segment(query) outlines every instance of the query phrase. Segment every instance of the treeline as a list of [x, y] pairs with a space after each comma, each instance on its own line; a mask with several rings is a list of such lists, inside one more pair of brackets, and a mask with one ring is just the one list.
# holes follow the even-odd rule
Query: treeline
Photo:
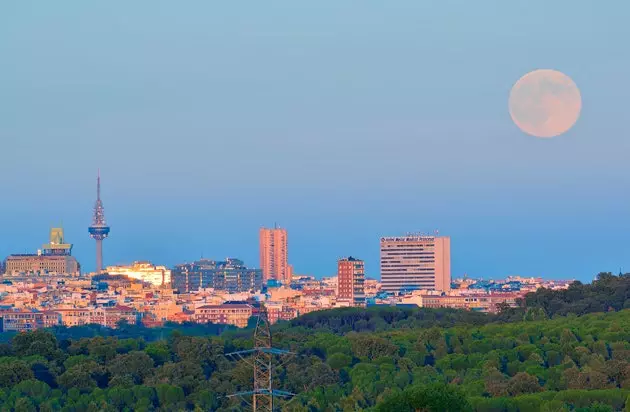
[[609, 272], [603, 272], [598, 274], [595, 280], [589, 284], [584, 284], [578, 281], [573, 282], [567, 289], [555, 290], [541, 288], [536, 291], [527, 294], [520, 300], [518, 308], [511, 308], [504, 305], [501, 310], [496, 320], [510, 322], [522, 320], [538, 320], [560, 316], [575, 315], [580, 316], [590, 313], [617, 311], [630, 308], [630, 274], [622, 274], [616, 276]]
[[426, 328], [434, 326], [449, 327], [459, 324], [481, 325], [496, 321], [496, 317], [482, 313], [445, 308], [441, 309], [422, 309], [414, 305], [402, 305], [394, 306], [378, 305], [365, 308], [345, 308], [312, 312], [294, 319], [278, 328], [302, 328], [337, 334], [345, 334], [349, 332], [379, 332], [396, 329]]
[[[275, 370], [275, 387], [298, 394], [295, 398], [281, 407], [286, 411], [429, 410], [514, 411], [603, 410], [630, 409], [630, 310], [534, 321], [446, 327], [392, 329], [384, 332], [339, 334], [300, 327], [282, 328], [274, 337], [275, 345], [296, 352], [292, 360]], [[246, 408], [246, 403], [226, 395], [251, 389], [253, 372], [247, 363], [226, 358], [224, 353], [251, 347], [251, 338], [226, 334], [220, 337], [185, 336], [175, 332], [167, 339], [147, 342], [140, 338], [95, 337], [60, 341], [50, 332], [36, 331], [15, 336], [9, 344], [0, 344], [0, 410], [31, 411], [114, 411], [241, 410]]]
[[[184, 335], [197, 336], [218, 336], [228, 331], [234, 331], [239, 329], [231, 325], [217, 324], [208, 323], [204, 324], [189, 322], [182, 323], [166, 322], [163, 326], [157, 327], [146, 327], [141, 324], [133, 325], [120, 321], [115, 329], [96, 324], [92, 324], [68, 327], [64, 326], [59, 326], [47, 329], [56, 336], [59, 341], [68, 340], [77, 340], [82, 338], [103, 337], [115, 337], [121, 339], [140, 338], [147, 342], [165, 339], [175, 331]], [[0, 342], [9, 342], [18, 333], [12, 332], [0, 333]]]
[[583, 315], [589, 313], [612, 311], [617, 311], [630, 308], [630, 274], [624, 274], [617, 276], [610, 273], [600, 273], [595, 281], [590, 284], [586, 284], [576, 281], [565, 290], [556, 290], [542, 289], [526, 295], [522, 305], [527, 308], [542, 308], [547, 316], [552, 317], [557, 315], [562, 316], [570, 314]]

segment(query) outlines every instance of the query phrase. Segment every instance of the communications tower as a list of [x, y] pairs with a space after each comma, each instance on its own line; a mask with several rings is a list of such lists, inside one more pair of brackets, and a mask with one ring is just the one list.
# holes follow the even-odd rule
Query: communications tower
[[97, 175], [97, 198], [94, 209], [92, 224], [88, 229], [91, 238], [96, 240], [96, 273], [101, 273], [103, 269], [103, 264], [102, 243], [103, 239], [107, 238], [110, 231], [110, 227], [106, 223], [103, 204], [100, 198], [100, 170]]

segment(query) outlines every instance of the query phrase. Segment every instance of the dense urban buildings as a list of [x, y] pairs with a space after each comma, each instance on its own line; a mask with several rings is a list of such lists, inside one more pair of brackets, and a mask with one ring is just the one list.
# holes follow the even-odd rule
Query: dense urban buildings
[[450, 238], [433, 236], [417, 235], [408, 235], [400, 237], [382, 237], [380, 243], [380, 260], [382, 289], [387, 292], [402, 293], [420, 289], [426, 290], [449, 291], [451, 279], [450, 266]]
[[145, 282], [149, 283], [155, 286], [163, 286], [171, 283], [171, 270], [170, 270], [164, 266], [157, 266], [149, 262], [144, 262], [138, 261], [128, 266], [107, 266], [106, 271], [109, 275], [122, 275]]
[[292, 276], [292, 271], [288, 264], [288, 246], [287, 233], [286, 229], [276, 227], [272, 229], [266, 228], [260, 228], [260, 264], [263, 274], [264, 282], [272, 279], [287, 285], [291, 284]]
[[94, 209], [92, 224], [88, 229], [91, 238], [95, 239], [96, 243], [96, 273], [100, 273], [103, 268], [103, 260], [102, 241], [109, 236], [110, 228], [106, 223], [103, 205], [100, 196], [100, 170], [97, 177], [97, 198]]
[[171, 274], [172, 280], [172, 287], [180, 293], [195, 291], [202, 289], [211, 288], [225, 291], [232, 293], [256, 291], [260, 291], [263, 286], [263, 279], [262, 271], [258, 269], [247, 268], [241, 260], [227, 257], [226, 261], [218, 261], [203, 259], [190, 264], [182, 264], [176, 265]]
[[366, 306], [364, 287], [365, 277], [364, 261], [351, 257], [338, 260], [337, 283], [337, 302], [347, 302], [349, 306]]
[[76, 276], [80, 275], [80, 265], [76, 259], [71, 255], [72, 245], [64, 242], [64, 233], [62, 228], [52, 228], [50, 232], [50, 241], [46, 244], [35, 254], [13, 254], [6, 258], [4, 265], [5, 273], [13, 275], [28, 274], [68, 274]]

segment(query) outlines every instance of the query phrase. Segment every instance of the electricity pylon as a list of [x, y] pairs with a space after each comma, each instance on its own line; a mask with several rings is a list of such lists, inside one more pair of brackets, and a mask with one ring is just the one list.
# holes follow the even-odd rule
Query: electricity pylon
[[[278, 397], [289, 398], [295, 395], [289, 392], [273, 389], [273, 375], [275, 359], [292, 355], [294, 353], [281, 349], [273, 348], [272, 343], [272, 337], [266, 309], [262, 303], [261, 303], [253, 339], [254, 349], [233, 352], [225, 355], [245, 361], [253, 368], [254, 379], [252, 391], [238, 392], [227, 397], [234, 397], [239, 396], [247, 402], [246, 397], [252, 396], [252, 400], [251, 405], [253, 412], [274, 412], [275, 405], [274, 398]], [[287, 362], [279, 362], [278, 367]]]

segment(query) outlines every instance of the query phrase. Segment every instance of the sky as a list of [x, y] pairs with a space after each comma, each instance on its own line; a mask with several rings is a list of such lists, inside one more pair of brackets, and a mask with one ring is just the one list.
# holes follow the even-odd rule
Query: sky
[[[592, 280], [599, 271], [630, 271], [630, 200], [628, 100], [630, 93], [629, 2], [573, 0], [350, 1], [182, 2], [155, 0], [88, 2], [77, 0], [54, 2], [24, 0], [0, 3], [0, 256], [36, 251], [47, 240], [49, 227], [61, 225], [85, 271], [95, 269], [94, 242], [88, 237], [98, 167], [102, 178], [102, 196], [111, 233], [103, 245], [106, 265], [143, 260], [169, 265], [199, 258], [240, 257], [250, 266], [259, 266], [258, 229], [278, 224], [289, 231], [289, 259], [298, 274], [334, 275], [338, 258], [350, 255], [365, 259], [367, 276], [379, 277], [379, 238], [416, 231], [451, 236], [452, 275], [491, 278], [515, 275]], [[524, 74], [539, 67], [559, 70], [573, 79], [582, 92], [582, 115], [570, 132], [552, 139], [539, 139], [521, 132], [509, 118], [508, 99], [511, 86]]]

